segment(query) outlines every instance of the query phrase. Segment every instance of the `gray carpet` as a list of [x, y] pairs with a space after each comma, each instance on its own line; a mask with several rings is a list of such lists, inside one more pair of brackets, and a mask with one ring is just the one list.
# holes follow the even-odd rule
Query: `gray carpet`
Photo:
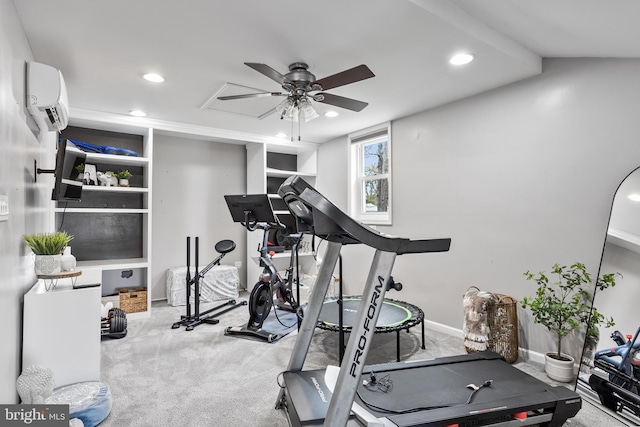
[[[163, 302], [153, 303], [151, 319], [128, 320], [128, 336], [120, 340], [106, 339], [102, 342], [101, 379], [110, 387], [113, 399], [113, 409], [101, 427], [144, 426], [200, 427], [207, 426], [288, 426], [287, 420], [282, 411], [273, 408], [279, 391], [278, 376], [286, 367], [297, 335], [295, 331], [273, 344], [223, 335], [225, 327], [242, 325], [249, 318], [246, 305], [222, 315], [218, 325], [201, 325], [191, 332], [182, 328], [174, 330], [170, 327], [184, 312], [184, 307], [172, 307]], [[427, 329], [425, 342], [426, 350], [420, 348], [420, 326], [412, 328], [410, 333], [401, 333], [401, 356], [403, 360], [425, 359], [465, 353], [462, 340]], [[337, 364], [338, 334], [317, 329], [306, 361], [305, 369], [323, 368], [328, 364]], [[625, 425], [586, 401], [579, 414], [567, 424], [578, 427], [613, 426]], [[375, 334], [368, 364], [396, 361], [395, 334]], [[515, 366], [537, 377], [548, 381], [540, 366], [518, 362]], [[218, 303], [203, 305], [203, 310]]]

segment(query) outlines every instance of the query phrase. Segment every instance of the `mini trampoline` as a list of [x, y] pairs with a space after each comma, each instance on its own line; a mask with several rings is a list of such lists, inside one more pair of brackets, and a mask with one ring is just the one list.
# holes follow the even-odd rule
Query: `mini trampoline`
[[[397, 361], [400, 362], [400, 331], [405, 330], [409, 333], [409, 329], [419, 324], [421, 325], [421, 337], [422, 343], [421, 348], [425, 350], [424, 337], [424, 314], [422, 310], [416, 306], [406, 302], [392, 299], [385, 298], [376, 324], [375, 333], [385, 333], [396, 332], [396, 339]], [[323, 304], [318, 320], [317, 325], [320, 329], [336, 332], [340, 332], [339, 318], [339, 302], [337, 297], [326, 298]], [[342, 332], [350, 333], [361, 301], [361, 296], [347, 296], [342, 298], [343, 314], [343, 319]]]

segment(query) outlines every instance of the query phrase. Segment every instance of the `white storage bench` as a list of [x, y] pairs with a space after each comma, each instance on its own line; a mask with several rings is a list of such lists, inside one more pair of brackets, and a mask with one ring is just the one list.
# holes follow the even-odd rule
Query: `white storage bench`
[[[210, 269], [199, 281], [200, 293], [200, 302], [206, 302], [238, 298], [239, 276], [237, 267], [226, 265], [218, 265]], [[173, 306], [179, 306], [186, 305], [186, 267], [180, 267], [178, 268], [168, 269], [166, 273], [166, 291], [168, 303]], [[192, 284], [191, 295], [191, 304], [195, 301], [193, 285]], [[191, 277], [195, 277], [195, 268], [191, 267]]]

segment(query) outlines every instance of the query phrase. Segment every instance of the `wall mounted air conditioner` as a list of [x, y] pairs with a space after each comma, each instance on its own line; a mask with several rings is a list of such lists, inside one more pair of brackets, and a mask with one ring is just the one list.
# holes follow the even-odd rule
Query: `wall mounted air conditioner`
[[38, 125], [41, 131], [60, 131], [66, 128], [68, 124], [69, 115], [68, 108], [68, 97], [65, 83], [61, 72], [57, 69], [51, 66], [35, 62], [27, 62], [26, 82], [27, 90], [27, 108]]

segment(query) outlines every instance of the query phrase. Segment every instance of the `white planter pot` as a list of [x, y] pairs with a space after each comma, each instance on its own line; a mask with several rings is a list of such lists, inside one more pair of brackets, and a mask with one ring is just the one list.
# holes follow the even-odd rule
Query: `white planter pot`
[[35, 255], [35, 271], [36, 275], [49, 275], [56, 274], [61, 272], [61, 255], [60, 254], [56, 255]]
[[555, 355], [557, 354], [554, 352], [545, 354], [545, 371], [548, 377], [559, 382], [570, 382], [575, 378], [574, 369], [574, 358], [566, 354], [561, 353], [561, 355], [570, 360], [559, 360], [549, 355]]
[[119, 179], [119, 186], [124, 187], [129, 187], [129, 180], [127, 179]]

